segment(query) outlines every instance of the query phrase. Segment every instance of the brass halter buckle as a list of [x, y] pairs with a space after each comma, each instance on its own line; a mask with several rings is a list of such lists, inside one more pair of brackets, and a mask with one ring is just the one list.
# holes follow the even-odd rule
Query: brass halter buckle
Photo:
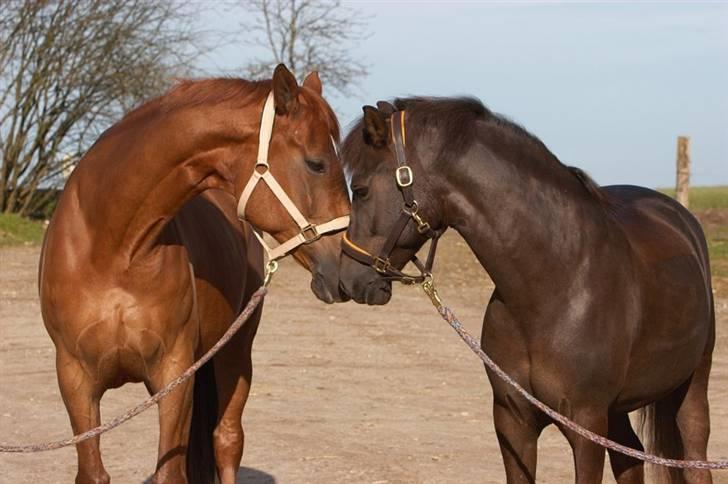
[[413, 182], [413, 172], [409, 166], [401, 166], [395, 171], [395, 176], [397, 183], [400, 187], [404, 187], [411, 186]]
[[309, 244], [319, 239], [322, 235], [317, 230], [315, 225], [310, 224], [303, 228], [302, 228], [300, 233], [303, 235], [305, 244]]

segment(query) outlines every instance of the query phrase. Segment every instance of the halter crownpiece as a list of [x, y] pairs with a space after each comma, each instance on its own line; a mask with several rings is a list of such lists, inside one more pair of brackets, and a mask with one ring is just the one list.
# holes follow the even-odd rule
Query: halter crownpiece
[[[419, 206], [414, 196], [412, 186], [414, 182], [414, 174], [407, 162], [405, 151], [406, 143], [405, 111], [400, 111], [392, 114], [390, 120], [394, 154], [398, 165], [395, 171], [395, 180], [403, 197], [402, 212], [393, 227], [379, 252], [377, 257], [351, 240], [346, 232], [342, 240], [342, 249], [345, 254], [355, 260], [371, 267], [388, 279], [397, 280], [406, 284], [425, 283], [431, 279], [431, 272], [438, 241], [443, 232], [434, 230], [419, 214]], [[411, 275], [393, 267], [390, 261], [391, 254], [395, 247], [396, 243], [410, 221], [414, 221], [417, 225], [416, 230], [421, 234], [432, 240], [426, 261], [424, 264], [414, 255], [411, 260], [420, 272], [420, 275]]]
[[298, 226], [299, 230], [298, 234], [273, 248], [269, 247], [257, 229], [253, 231], [265, 250], [269, 261], [269, 266], [301, 245], [312, 243], [319, 239], [322, 235], [344, 229], [349, 225], [349, 215], [342, 216], [321, 224], [311, 224], [299, 210], [272, 174], [268, 161], [268, 153], [275, 117], [274, 96], [271, 90], [266, 100], [263, 110], [260, 129], [257, 160], [253, 172], [240, 197], [237, 210], [239, 220], [245, 220], [245, 212], [247, 204], [255, 188], [260, 180], [264, 181]]

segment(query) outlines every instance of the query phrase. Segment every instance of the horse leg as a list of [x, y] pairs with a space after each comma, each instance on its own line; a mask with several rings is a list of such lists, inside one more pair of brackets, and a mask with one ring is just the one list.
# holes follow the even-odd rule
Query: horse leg
[[[243, 454], [244, 434], [241, 420], [243, 410], [249, 394], [251, 373], [249, 349], [244, 355], [238, 355], [238, 363], [226, 358], [216, 359], [215, 376], [218, 389], [218, 410], [220, 417], [213, 434], [213, 443], [216, 463], [221, 484], [234, 484]], [[232, 345], [228, 347], [239, 352], [241, 350], [236, 345]], [[244, 368], [240, 369], [241, 363]]]
[[[602, 483], [604, 462], [604, 448], [559, 425], [560, 429], [572, 446], [577, 484]], [[587, 407], [578, 409], [573, 412], [572, 420], [583, 427], [601, 435], [608, 435], [608, 419], [606, 410]], [[561, 410], [568, 416], [570, 412]]]
[[[486, 372], [493, 391], [493, 412], [494, 424], [503, 460], [508, 483], [535, 483], [537, 460], [537, 442], [541, 432], [549, 422], [522, 397], [514, 392], [506, 383], [486, 368]], [[505, 371], [528, 390], [530, 390], [528, 368], [529, 356], [524, 345], [512, 344], [520, 342], [518, 333], [514, 333], [517, 324], [499, 298], [499, 293], [497, 289], [493, 292], [485, 314], [481, 336], [481, 348], [503, 367]]]
[[[624, 455], [615, 451], [609, 450], [610, 462], [614, 477], [618, 484], [640, 484], [644, 483], [644, 465], [642, 461]], [[626, 446], [642, 451], [644, 450], [639, 438], [635, 433], [633, 429], [627, 413], [622, 413], [618, 414], [610, 414], [608, 424], [608, 437], [612, 440]]]
[[501, 451], [508, 483], [535, 483], [537, 457], [537, 442], [543, 427], [537, 420], [528, 403], [523, 400], [519, 406], [507, 393], [503, 398], [495, 397], [493, 411], [495, 428]]
[[[69, 416], [74, 435], [90, 430], [100, 424], [100, 399], [104, 390], [95, 385], [93, 379], [85, 370], [76, 358], [59, 349], [56, 357], [57, 372], [60, 391]], [[78, 462], [78, 469], [75, 481], [78, 484], [94, 483], [92, 484], [110, 483], [110, 478], [103, 465], [99, 449], [100, 437], [98, 436], [76, 445]]]
[[[153, 483], [187, 483], [186, 468], [186, 457], [192, 411], [193, 377], [178, 386], [158, 403], [159, 415], [159, 435], [158, 458], [155, 474], [153, 479]], [[191, 348], [168, 353], [160, 363], [146, 383], [150, 393], [156, 393], [172, 380], [182, 373], [194, 363], [194, 357]]]
[[262, 308], [258, 307], [242, 330], [235, 335], [229, 344], [225, 346], [215, 358], [215, 376], [218, 394], [218, 407], [219, 420], [213, 435], [213, 441], [216, 463], [221, 484], [235, 484], [237, 474], [243, 454], [244, 440], [244, 433], [241, 420], [243, 410], [248, 398], [252, 377], [252, 365], [251, 354], [253, 341], [262, 312]]
[[[676, 415], [676, 422], [683, 446], [683, 454], [685, 460], [706, 460], [708, 440], [710, 432], [710, 425], [708, 395], [708, 383], [711, 366], [711, 354], [706, 354], [687, 385], [687, 389], [684, 397], [678, 408]], [[684, 469], [683, 474], [687, 483], [703, 484], [712, 483], [711, 473], [707, 470], [689, 469]]]

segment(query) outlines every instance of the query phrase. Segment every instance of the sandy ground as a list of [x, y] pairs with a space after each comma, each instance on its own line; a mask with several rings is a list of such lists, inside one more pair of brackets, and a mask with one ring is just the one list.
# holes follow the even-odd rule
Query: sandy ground
[[[445, 323], [441, 321], [418, 288], [396, 287], [394, 301], [385, 307], [371, 308], [350, 303], [326, 307], [309, 292], [309, 275], [286, 260], [274, 281], [254, 349], [255, 373], [251, 398], [244, 414], [246, 445], [239, 481], [257, 483], [425, 483], [504, 482], [504, 473], [490, 414], [492, 396], [481, 364]], [[0, 442], [26, 443], [67, 437], [70, 428], [55, 380], [54, 349], [41, 323], [36, 287], [38, 248], [0, 249]], [[436, 272], [443, 297], [473, 333], [479, 335], [485, 304], [493, 286], [457, 235], [447, 234], [440, 250]], [[116, 483], [142, 483], [149, 477], [155, 465], [157, 431], [156, 410], [151, 410], [101, 438], [106, 468]], [[717, 300], [719, 338], [714, 359], [710, 396], [713, 426], [710, 457], [728, 458], [728, 298]], [[48, 482], [72, 482], [77, 462], [73, 448], [39, 454], [0, 456], [0, 483]], [[574, 480], [570, 448], [553, 426], [545, 431], [539, 443], [539, 482], [568, 482]], [[128, 385], [105, 394], [102, 407], [104, 421], [120, 413], [147, 396], [142, 385]], [[717, 482], [728, 482], [728, 471], [714, 476]], [[613, 482], [606, 464], [605, 482]]]

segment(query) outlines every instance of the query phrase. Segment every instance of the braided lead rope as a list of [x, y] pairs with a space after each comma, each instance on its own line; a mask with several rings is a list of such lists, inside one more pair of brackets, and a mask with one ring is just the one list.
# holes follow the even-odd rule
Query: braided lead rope
[[429, 290], [425, 288], [442, 318], [454, 329], [476, 355], [480, 357], [484, 364], [504, 381], [510, 385], [527, 400], [551, 418], [581, 436], [601, 446], [639, 460], [663, 466], [690, 469], [728, 469], [728, 460], [711, 461], [685, 460], [670, 459], [657, 456], [622, 445], [582, 427], [568, 418], [560, 414], [534, 397], [529, 393], [496, 364], [480, 347], [479, 342], [466, 331], [451, 309], [438, 303], [440, 298], [434, 299]]
[[249, 318], [265, 297], [267, 290], [265, 286], [261, 286], [252, 296], [245, 308], [216, 344], [183, 373], [169, 383], [157, 393], [143, 401], [123, 414], [104, 424], [67, 439], [58, 441], [26, 445], [12, 445], [0, 443], [0, 453], [29, 453], [53, 450], [79, 443], [97, 436], [115, 428], [146, 410], [173, 391], [179, 385], [187, 380], [203, 365], [208, 361], [224, 346]]

